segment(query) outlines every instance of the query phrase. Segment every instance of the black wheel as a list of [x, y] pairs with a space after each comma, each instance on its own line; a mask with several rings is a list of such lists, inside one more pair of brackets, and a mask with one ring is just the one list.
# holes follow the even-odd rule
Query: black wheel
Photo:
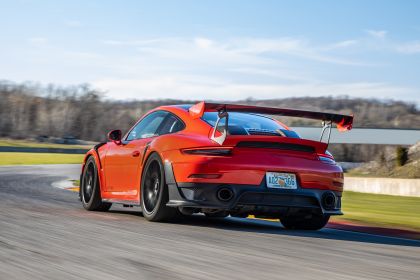
[[309, 218], [300, 216], [287, 216], [280, 219], [280, 220], [282, 224], [286, 229], [307, 230], [317, 230], [321, 229], [328, 223], [330, 216], [331, 215], [313, 215]]
[[80, 184], [80, 197], [84, 208], [90, 211], [107, 211], [113, 205], [110, 203], [102, 202], [102, 198], [101, 198], [99, 181], [97, 169], [94, 158], [90, 157], [87, 161], [84, 168]]
[[166, 206], [169, 199], [168, 191], [168, 187], [165, 182], [163, 163], [157, 153], [153, 153], [148, 159], [145, 165], [141, 183], [141, 206], [144, 217], [150, 221], [165, 221], [169, 220], [177, 215], [177, 209]]

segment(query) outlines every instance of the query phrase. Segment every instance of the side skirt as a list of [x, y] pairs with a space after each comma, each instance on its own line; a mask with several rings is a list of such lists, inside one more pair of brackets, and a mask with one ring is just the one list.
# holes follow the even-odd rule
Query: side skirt
[[112, 203], [119, 204], [127, 205], [132, 206], [140, 206], [140, 201], [126, 200], [110, 199], [102, 199], [102, 202]]

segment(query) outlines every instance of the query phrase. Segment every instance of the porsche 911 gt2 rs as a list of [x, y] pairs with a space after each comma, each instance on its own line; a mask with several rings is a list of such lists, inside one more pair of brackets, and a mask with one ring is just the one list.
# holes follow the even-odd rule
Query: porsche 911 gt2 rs
[[[144, 217], [151, 221], [169, 220], [177, 215], [190, 215], [201, 212], [210, 217], [246, 217], [250, 215], [268, 218], [279, 218], [285, 228], [317, 230], [326, 225], [330, 216], [341, 214], [341, 197], [343, 189], [343, 175], [341, 167], [337, 165], [332, 155], [327, 150], [332, 124], [335, 123], [340, 131], [351, 130], [354, 116], [300, 110], [201, 102], [194, 105], [183, 105], [161, 106], [147, 113], [123, 136], [121, 130], [114, 130], [108, 133], [108, 142], [97, 145], [86, 154], [81, 175], [80, 198], [86, 210], [107, 211], [114, 202], [129, 206], [141, 206]], [[300, 138], [298, 134], [279, 121], [267, 115], [300, 117], [321, 120], [324, 124], [319, 142]]]

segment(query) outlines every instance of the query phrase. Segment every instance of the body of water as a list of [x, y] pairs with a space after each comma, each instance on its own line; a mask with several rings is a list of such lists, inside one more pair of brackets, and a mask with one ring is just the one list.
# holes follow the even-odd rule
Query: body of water
[[[389, 129], [355, 128], [346, 132], [339, 132], [336, 128], [332, 128], [330, 143], [338, 143], [361, 144], [372, 144], [395, 145], [412, 145], [419, 141], [420, 141], [420, 130]], [[320, 141], [319, 140], [321, 131], [321, 127], [293, 127], [292, 129], [296, 131], [302, 138]], [[327, 139], [326, 134], [323, 139]]]

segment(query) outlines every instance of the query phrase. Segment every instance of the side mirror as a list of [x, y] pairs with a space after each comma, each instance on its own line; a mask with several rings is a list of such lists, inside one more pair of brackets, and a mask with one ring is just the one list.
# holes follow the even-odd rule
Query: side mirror
[[115, 144], [120, 144], [121, 142], [122, 135], [122, 131], [120, 130], [113, 130], [108, 133], [108, 139], [111, 141], [117, 143]]

